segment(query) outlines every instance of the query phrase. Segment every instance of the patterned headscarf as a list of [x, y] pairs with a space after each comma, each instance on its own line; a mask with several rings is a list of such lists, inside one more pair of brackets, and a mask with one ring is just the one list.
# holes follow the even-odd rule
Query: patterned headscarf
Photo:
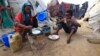
[[33, 9], [34, 11], [32, 4], [28, 3], [25, 3], [22, 7], [21, 11], [23, 15], [24, 21], [27, 17], [26, 16], [25, 7], [29, 6], [30, 8], [29, 16], [33, 16], [33, 12], [34, 14]]
[[[23, 17], [23, 23], [26, 25], [30, 25], [31, 24], [30, 20], [33, 15], [34, 11], [33, 13], [33, 8], [31, 4], [29, 3], [24, 3], [21, 10]], [[28, 5], [30, 8], [30, 9], [29, 13], [26, 13], [25, 9]]]

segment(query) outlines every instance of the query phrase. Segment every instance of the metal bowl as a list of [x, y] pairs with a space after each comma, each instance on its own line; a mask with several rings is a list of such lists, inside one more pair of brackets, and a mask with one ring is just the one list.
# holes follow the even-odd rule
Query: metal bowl
[[51, 40], [58, 40], [60, 37], [57, 35], [50, 35], [47, 37]]

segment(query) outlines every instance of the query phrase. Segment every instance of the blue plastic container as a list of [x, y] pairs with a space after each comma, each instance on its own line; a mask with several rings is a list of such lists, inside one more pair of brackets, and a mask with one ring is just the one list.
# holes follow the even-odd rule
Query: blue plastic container
[[10, 47], [9, 40], [8, 38], [9, 34], [15, 34], [15, 32], [9, 32], [9, 33], [2, 35], [2, 42], [6, 47]]
[[38, 21], [42, 21], [46, 20], [47, 16], [47, 13], [45, 12], [41, 12], [39, 13], [38, 13], [36, 17]]
[[50, 33], [50, 29], [51, 31], [50, 27], [43, 27], [43, 31], [42, 29], [43, 33], [46, 33], [44, 34], [49, 33]]

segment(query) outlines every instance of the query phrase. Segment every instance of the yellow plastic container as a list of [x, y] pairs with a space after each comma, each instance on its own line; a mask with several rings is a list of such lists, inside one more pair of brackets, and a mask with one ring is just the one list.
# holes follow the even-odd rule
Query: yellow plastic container
[[10, 36], [9, 35], [9, 40], [10, 48], [12, 52], [15, 52], [21, 49], [22, 47], [22, 38], [20, 34], [18, 33], [16, 33], [14, 34]]

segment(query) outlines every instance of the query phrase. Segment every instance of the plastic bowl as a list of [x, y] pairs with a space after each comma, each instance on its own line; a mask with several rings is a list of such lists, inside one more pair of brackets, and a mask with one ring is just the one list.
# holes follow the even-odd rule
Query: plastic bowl
[[36, 17], [38, 21], [42, 21], [46, 20], [47, 16], [46, 12], [42, 12], [38, 13]]

